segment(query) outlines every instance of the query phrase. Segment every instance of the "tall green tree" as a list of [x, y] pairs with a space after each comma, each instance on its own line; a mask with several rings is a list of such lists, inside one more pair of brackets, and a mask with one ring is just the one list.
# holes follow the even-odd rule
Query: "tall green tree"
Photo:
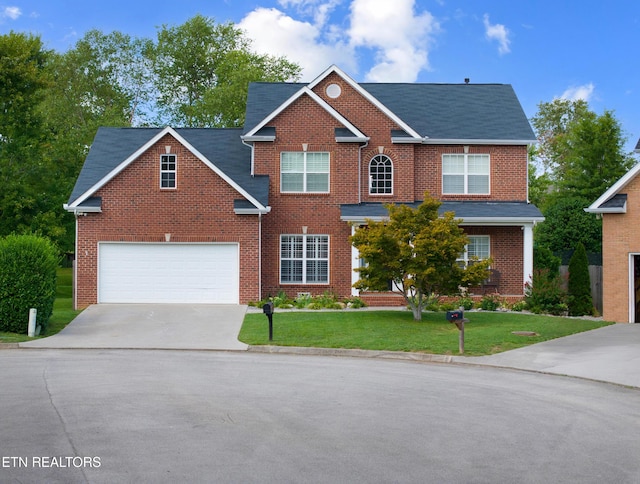
[[387, 290], [389, 282], [401, 293], [412, 310], [415, 321], [421, 320], [423, 307], [428, 297], [434, 294], [452, 294], [458, 291], [459, 286], [477, 285], [487, 277], [490, 260], [479, 261], [462, 268], [457, 262], [469, 240], [451, 211], [439, 217], [438, 210], [441, 203], [426, 193], [424, 202], [414, 209], [406, 205], [388, 204], [389, 221], [379, 221], [367, 220], [367, 226], [357, 228], [350, 241], [358, 250], [366, 265], [358, 269], [360, 278], [354, 286], [362, 290]]
[[536, 243], [555, 251], [572, 249], [579, 240], [589, 252], [599, 252], [601, 248], [601, 222], [592, 214], [586, 214], [583, 210], [601, 195], [635, 163], [634, 156], [623, 151], [625, 140], [621, 127], [611, 111], [606, 111], [601, 115], [592, 112], [584, 100], [574, 101], [557, 99], [552, 102], [539, 104], [537, 114], [531, 120], [538, 138], [538, 147], [532, 154], [529, 176], [529, 181], [531, 200], [542, 210], [546, 220], [536, 228]]
[[569, 263], [569, 270], [567, 291], [568, 295], [567, 302], [570, 315], [574, 316], [591, 315], [594, 309], [592, 296], [587, 254], [582, 243], [578, 243]]
[[181, 25], [172, 27], [164, 25], [158, 30], [157, 41], [148, 54], [153, 63], [158, 101], [157, 110], [160, 115], [159, 123], [177, 126], [200, 127], [227, 127], [243, 125], [248, 83], [254, 81], [280, 81], [297, 80], [300, 74], [300, 67], [283, 58], [256, 54], [251, 51], [249, 38], [231, 23], [217, 24], [212, 18], [197, 15]]
[[569, 192], [593, 202], [599, 197], [632, 167], [635, 163], [635, 159], [629, 154], [624, 153], [624, 144], [626, 140], [622, 133], [622, 127], [611, 111], [605, 111], [601, 116], [589, 111], [573, 122], [570, 129], [565, 138], [568, 149], [564, 162], [565, 166], [563, 177], [559, 182], [559, 192]]
[[46, 90], [50, 85], [45, 68], [50, 52], [44, 49], [41, 39], [37, 36], [11, 32], [0, 37], [0, 236], [14, 232], [21, 233], [28, 232], [42, 228], [34, 224], [37, 216], [47, 209], [43, 196], [46, 192], [43, 187], [43, 181], [49, 176], [46, 167], [42, 162], [43, 123], [40, 105]]
[[99, 126], [130, 126], [133, 120], [142, 121], [148, 104], [150, 74], [144, 54], [148, 41], [138, 40], [117, 32], [106, 34], [96, 30], [88, 31], [68, 52], [51, 54], [47, 66], [47, 71], [52, 83], [47, 90], [40, 108], [43, 119], [43, 151], [42, 162], [47, 168], [48, 176], [43, 179], [43, 197], [49, 209], [38, 214], [38, 224], [46, 228], [45, 233], [51, 237], [63, 251], [73, 251], [75, 222], [72, 215], [62, 210], [62, 204], [67, 201], [93, 138]]

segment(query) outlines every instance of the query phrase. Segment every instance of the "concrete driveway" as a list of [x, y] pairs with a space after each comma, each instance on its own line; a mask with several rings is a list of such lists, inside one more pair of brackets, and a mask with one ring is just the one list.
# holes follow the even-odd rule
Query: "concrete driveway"
[[248, 306], [240, 305], [135, 304], [100, 304], [90, 306], [60, 332], [53, 336], [23, 343], [18, 346], [28, 348], [90, 348], [220, 350], [242, 351], [247, 349], [247, 345], [239, 342], [237, 338]]

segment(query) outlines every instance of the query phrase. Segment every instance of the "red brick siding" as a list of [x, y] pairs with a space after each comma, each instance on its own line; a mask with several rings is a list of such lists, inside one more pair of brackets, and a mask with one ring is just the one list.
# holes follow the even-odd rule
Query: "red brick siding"
[[[244, 215], [235, 215], [233, 211], [233, 200], [242, 197], [233, 188], [168, 134], [154, 146], [143, 154], [97, 192], [96, 196], [102, 197], [102, 213], [80, 216], [78, 220], [77, 275], [77, 307], [82, 308], [97, 302], [97, 246], [99, 241], [165, 242], [165, 233], [171, 233], [171, 242], [237, 242], [240, 247], [240, 303], [258, 299], [258, 216]], [[171, 153], [177, 154], [177, 189], [165, 190], [159, 188], [160, 171], [159, 164], [160, 155], [165, 153], [165, 146], [172, 146]]]
[[[313, 88], [315, 92], [371, 139], [364, 149], [357, 143], [335, 143], [335, 129], [344, 126], [309, 97], [302, 95], [268, 124], [276, 128], [276, 141], [255, 143], [255, 173], [270, 175], [270, 204], [273, 212], [264, 217], [263, 234], [263, 295], [275, 295], [281, 290], [294, 297], [300, 292], [322, 293], [329, 290], [344, 298], [351, 294], [351, 247], [348, 241], [350, 226], [340, 220], [340, 204], [361, 202], [410, 202], [423, 199], [425, 190], [441, 199], [442, 153], [463, 153], [463, 146], [440, 146], [391, 143], [390, 132], [399, 126], [337, 76], [332, 75]], [[280, 234], [303, 234], [303, 226], [311, 234], [325, 234], [330, 236], [330, 284], [291, 285], [279, 283]], [[488, 153], [491, 157], [491, 194], [487, 196], [445, 197], [451, 199], [526, 201], [527, 151], [525, 146], [472, 146], [468, 149], [470, 153]], [[330, 155], [330, 194], [280, 194], [280, 153], [284, 151], [302, 151], [304, 142], [308, 151], [328, 151]], [[490, 235], [495, 267], [503, 273], [501, 292], [505, 294], [522, 295], [522, 253], [523, 235], [520, 227], [501, 228], [472, 228], [478, 233]], [[393, 161], [394, 190], [392, 195], [370, 195], [368, 190], [369, 176], [369, 160], [382, 151]], [[342, 93], [336, 100], [326, 96], [325, 86], [334, 82], [341, 86]], [[379, 303], [389, 304], [389, 296], [378, 294]], [[395, 304], [404, 304], [394, 296]]]
[[640, 212], [640, 177], [635, 177], [621, 192], [627, 194], [627, 212], [623, 214], [603, 214], [603, 318], [608, 321], [623, 322], [629, 322], [629, 308], [633, 303], [630, 299], [630, 274], [630, 254], [640, 254], [640, 239], [637, 226]]

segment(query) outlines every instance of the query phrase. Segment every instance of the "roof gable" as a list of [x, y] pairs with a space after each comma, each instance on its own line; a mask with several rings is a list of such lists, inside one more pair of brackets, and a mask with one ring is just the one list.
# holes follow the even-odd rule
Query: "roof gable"
[[259, 211], [268, 211], [268, 176], [252, 177], [250, 173], [250, 149], [239, 141], [240, 129], [176, 129], [168, 128], [100, 128], [97, 133], [77, 181], [66, 208], [70, 210], [78, 209], [98, 191], [168, 133], [245, 198]]
[[633, 181], [640, 171], [640, 162], [633, 167], [622, 177], [586, 209], [584, 211], [591, 213], [626, 213], [626, 197], [624, 198], [625, 204], [620, 203], [621, 197], [617, 197], [617, 201], [612, 200], [619, 194], [620, 190], [624, 189], [629, 183]]
[[262, 129], [267, 128], [267, 124], [294, 103], [298, 99], [305, 95], [309, 97], [340, 123], [358, 140], [366, 141], [368, 138], [363, 133], [308, 87], [304, 86], [281, 104], [276, 109], [271, 112], [252, 129], [243, 135], [243, 139], [248, 140], [255, 136], [259, 136]]
[[[258, 85], [254, 84], [250, 85], [250, 92], [248, 99], [245, 127], [248, 130], [244, 136], [245, 140], [255, 135], [274, 118], [304, 94], [308, 95], [328, 112], [346, 128], [350, 130], [355, 138], [364, 141], [368, 138], [329, 104], [316, 94], [313, 90], [318, 84], [332, 74], [336, 74], [357, 92], [381, 111], [405, 131], [409, 136], [420, 139], [420, 135], [393, 112], [336, 66], [334, 64], [309, 84], [262, 83]], [[255, 110], [250, 103], [258, 96], [250, 94], [255, 89], [262, 91], [261, 101]], [[277, 89], [283, 92], [290, 92], [296, 86], [298, 90], [292, 93], [289, 98], [283, 100], [276, 106], [276, 100], [281, 100], [282, 96], [275, 93]], [[267, 101], [272, 96], [273, 102], [269, 110]], [[268, 91], [274, 91], [270, 97]]]
[[511, 84], [438, 84], [416, 83], [357, 83], [337, 67], [333, 65], [310, 83], [252, 83], [249, 88], [246, 117], [245, 133], [254, 133], [266, 124], [265, 119], [272, 119], [274, 112], [279, 112], [306, 89], [310, 91], [330, 75], [335, 74], [384, 113], [399, 126], [401, 135], [393, 138], [398, 142], [420, 141], [426, 143], [463, 143], [530, 144], [537, 140]]

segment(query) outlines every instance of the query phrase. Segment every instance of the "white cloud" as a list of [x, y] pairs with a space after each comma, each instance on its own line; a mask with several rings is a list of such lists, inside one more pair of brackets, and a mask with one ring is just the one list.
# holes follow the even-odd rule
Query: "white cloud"
[[428, 11], [418, 14], [414, 10], [415, 0], [353, 0], [351, 4], [350, 27], [348, 31], [351, 45], [357, 48], [369, 48], [375, 51], [375, 64], [366, 75], [366, 80], [378, 82], [392, 81], [399, 82], [415, 82], [420, 71], [429, 68], [428, 55], [433, 36], [440, 30], [439, 24]]
[[562, 99], [566, 99], [571, 101], [582, 100], [589, 102], [591, 98], [594, 93], [595, 87], [593, 83], [589, 83], [584, 85], [578, 86], [572, 86], [567, 89], [563, 93], [560, 97]]
[[19, 18], [22, 14], [22, 12], [20, 8], [15, 6], [9, 6], [5, 7], [0, 7], [1, 8], [0, 13], [0, 17], [3, 18], [8, 18], [12, 20], [15, 20]]
[[[356, 70], [355, 58], [352, 50], [341, 38], [341, 34], [330, 28], [323, 29], [324, 24], [318, 24], [297, 20], [274, 8], [257, 8], [246, 16], [238, 25], [253, 41], [253, 47], [259, 53], [285, 57], [289, 60], [298, 64], [302, 67], [302, 81], [309, 81], [313, 79], [328, 67], [333, 64], [339, 65], [343, 68], [352, 71]], [[322, 40], [325, 33], [331, 38], [331, 44]]]
[[494, 40], [498, 42], [498, 51], [500, 55], [502, 55], [510, 52], [510, 42], [509, 36], [510, 32], [503, 24], [490, 24], [488, 14], [484, 14], [483, 22], [485, 29], [485, 35], [488, 40]]
[[[368, 81], [414, 82], [421, 71], [429, 68], [428, 56], [433, 37], [440, 29], [439, 24], [429, 12], [415, 13], [415, 0], [352, 0], [348, 2], [350, 13], [346, 19], [337, 14], [335, 23], [331, 23], [332, 15], [338, 9], [344, 10], [344, 0], [279, 0], [279, 5], [288, 12], [275, 8], [257, 8], [245, 16], [238, 25], [253, 41], [254, 49], [259, 52], [279, 56], [284, 56], [303, 67], [303, 81], [310, 81], [334, 63], [355, 77], [358, 73], [359, 50], [368, 49], [373, 55], [372, 64], [367, 65], [365, 77]], [[346, 20], [350, 23], [346, 26], [342, 23]]]

